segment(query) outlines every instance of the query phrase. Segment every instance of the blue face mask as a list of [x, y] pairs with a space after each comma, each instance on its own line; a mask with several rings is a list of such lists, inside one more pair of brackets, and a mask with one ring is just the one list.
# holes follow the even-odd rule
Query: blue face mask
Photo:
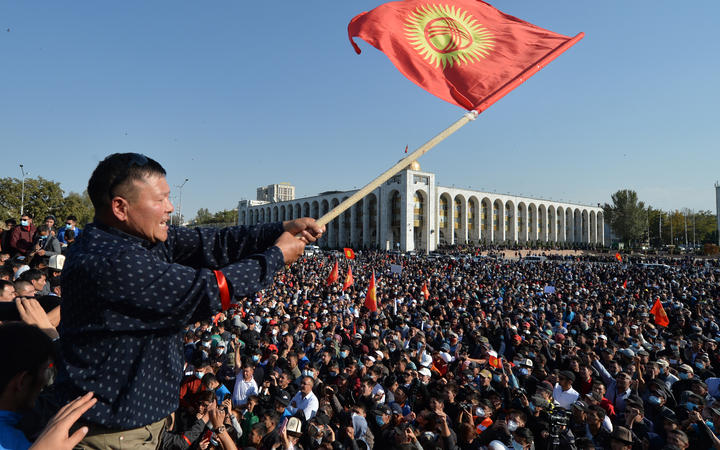
[[612, 320], [610, 320], [609, 322], [608, 320], [608, 324], [611, 326], [612, 326], [616, 323]]
[[495, 374], [494, 373], [492, 378], [494, 382], [500, 382], [500, 376], [501, 375]]
[[679, 373], [679, 378], [683, 380], [689, 379], [688, 378], [688, 374], [684, 372], [680, 372], [682, 373]]
[[704, 368], [704, 364], [701, 362], [696, 362], [695, 364], [696, 368], [703, 370]]
[[340, 351], [340, 355], [342, 358], [346, 358], [348, 356], [348, 352], [346, 351], [342, 351], [341, 353]]
[[685, 402], [685, 406], [688, 411], [693, 411], [698, 405], [694, 403], [691, 402], [687, 402], [686, 404]]
[[30, 223], [26, 220], [21, 220], [21, 226], [28, 226], [29, 224]]
[[252, 359], [254, 362], [258, 362], [260, 358], [260, 356], [258, 355], [254, 355], [253, 354]]
[[383, 426], [385, 423], [382, 417], [383, 416], [376, 416], [376, 421], [379, 426]]
[[650, 395], [648, 399], [649, 403], [650, 403], [654, 405], [659, 405], [661, 401], [660, 401], [659, 397], [652, 395], [651, 397]]
[[65, 228], [69, 230], [70, 229], [72, 229], [72, 225], [70, 224], [66, 224]]
[[521, 368], [519, 371], [520, 374], [524, 376], [527, 376], [529, 373], [528, 369], [524, 368]]

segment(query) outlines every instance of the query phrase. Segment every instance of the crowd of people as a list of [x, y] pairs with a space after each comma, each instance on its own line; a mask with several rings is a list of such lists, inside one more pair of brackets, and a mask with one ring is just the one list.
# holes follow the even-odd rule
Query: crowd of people
[[[423, 255], [410, 256], [367, 250], [350, 260], [331, 252], [307, 256], [277, 272], [272, 286], [247, 297], [233, 299], [228, 310], [187, 326], [183, 334], [184, 378], [177, 388], [179, 408], [166, 422], [159, 448], [358, 449], [503, 449], [507, 448], [650, 449], [720, 448], [720, 371], [719, 269], [717, 260], [668, 259], [649, 264], [603, 256], [541, 261], [473, 257], [475, 253], [430, 257]], [[62, 306], [59, 278], [62, 268], [48, 254], [26, 259], [43, 234], [55, 237], [53, 230], [40, 227], [22, 251], [3, 252], [2, 301], [16, 301], [18, 310], [30, 300], [54, 295]], [[47, 308], [50, 324], [22, 314], [22, 319], [48, 332], [54, 340], [61, 308]], [[370, 277], [375, 273], [378, 310], [370, 312], [364, 304]], [[650, 309], [659, 298], [670, 324], [658, 326]], [[342, 276], [328, 284], [328, 275], [337, 260]], [[355, 282], [344, 288], [344, 274], [351, 267]]]

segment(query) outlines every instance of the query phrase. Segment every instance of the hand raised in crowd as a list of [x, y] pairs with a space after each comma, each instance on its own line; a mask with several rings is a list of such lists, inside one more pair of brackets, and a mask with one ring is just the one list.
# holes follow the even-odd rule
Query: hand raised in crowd
[[47, 314], [37, 300], [32, 298], [16, 298], [15, 303], [21, 318], [27, 324], [36, 326], [39, 328], [52, 339], [57, 339], [59, 335], [55, 327], [51, 323]]
[[226, 411], [223, 409], [219, 409], [215, 401], [213, 401], [208, 408], [209, 418], [210, 416], [210, 422], [214, 428], [216, 428], [224, 424]]
[[62, 408], [50, 420], [43, 431], [35, 442], [30, 448], [32, 450], [71, 450], [85, 437], [88, 431], [88, 427], [81, 427], [70, 436], [70, 429], [80, 417], [96, 403], [97, 399], [93, 397], [94, 393], [90, 392], [82, 396], [67, 404]]
[[283, 222], [283, 227], [285, 231], [296, 237], [301, 239], [306, 244], [312, 243], [321, 238], [326, 229], [325, 226], [320, 227], [315, 220], [316, 219], [306, 217]]

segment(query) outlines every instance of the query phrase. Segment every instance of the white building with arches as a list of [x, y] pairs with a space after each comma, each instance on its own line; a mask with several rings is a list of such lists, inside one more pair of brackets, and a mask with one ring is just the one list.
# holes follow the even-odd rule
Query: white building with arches
[[[332, 248], [353, 247], [429, 251], [446, 244], [515, 243], [604, 244], [604, 215], [601, 207], [448, 187], [436, 186], [434, 173], [421, 171], [419, 164], [415, 161], [408, 169], [400, 172], [328, 224], [326, 232], [318, 245]], [[281, 202], [240, 201], [238, 205], [238, 224], [245, 225], [287, 220], [306, 216], [319, 218], [355, 192], [351, 190], [326, 192], [316, 196]]]

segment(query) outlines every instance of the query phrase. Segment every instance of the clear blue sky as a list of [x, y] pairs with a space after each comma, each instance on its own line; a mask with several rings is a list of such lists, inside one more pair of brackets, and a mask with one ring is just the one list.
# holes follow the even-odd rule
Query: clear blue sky
[[[380, 4], [373, 1], [246, 2], [135, 1], [99, 2], [0, 2], [0, 177], [20, 177], [19, 162], [32, 174], [59, 181], [65, 191], [82, 191], [93, 168], [107, 153], [129, 151], [144, 152], [165, 165], [171, 187], [190, 177], [183, 191], [183, 211], [190, 219], [201, 206], [213, 211], [235, 207], [240, 198], [254, 198], [256, 186], [285, 181], [294, 184], [300, 197], [326, 190], [359, 188], [404, 156], [405, 145], [416, 148], [460, 117], [464, 111], [429, 94], [404, 78], [380, 52], [361, 41], [362, 55], [356, 55], [348, 42], [346, 28], [351, 17]], [[537, 196], [591, 204], [609, 202], [610, 194], [620, 188], [636, 189], [641, 199], [658, 208], [714, 209], [714, 183], [720, 176], [718, 105], [720, 101], [720, 40], [717, 31], [720, 3], [713, 0], [678, 2], [641, 0], [594, 2], [576, 1], [497, 0], [496, 8], [565, 35], [587, 33], [581, 42], [420, 160], [422, 167], [437, 174], [439, 184]]]

